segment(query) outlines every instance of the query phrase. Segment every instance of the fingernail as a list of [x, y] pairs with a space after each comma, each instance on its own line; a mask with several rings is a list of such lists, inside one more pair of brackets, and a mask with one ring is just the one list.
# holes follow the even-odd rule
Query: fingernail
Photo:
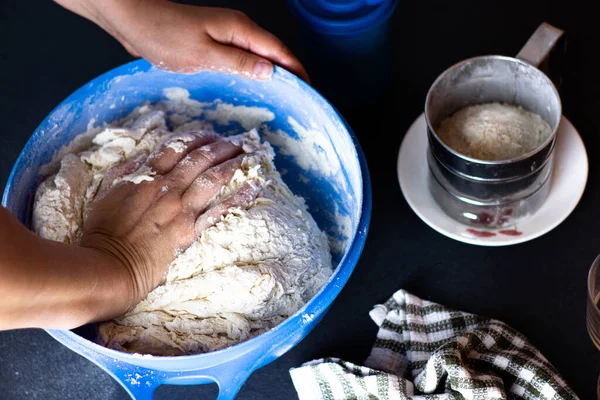
[[273, 65], [265, 61], [260, 61], [255, 64], [253, 71], [253, 75], [257, 78], [263, 80], [265, 80], [270, 79], [273, 73]]

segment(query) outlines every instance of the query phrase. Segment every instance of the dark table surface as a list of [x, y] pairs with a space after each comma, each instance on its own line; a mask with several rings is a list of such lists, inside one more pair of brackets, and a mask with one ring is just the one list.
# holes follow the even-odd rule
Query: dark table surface
[[[597, 74], [597, 50], [600, 39], [595, 13], [581, 1], [558, 2], [530, 0], [430, 2], [401, 0], [394, 17], [394, 80], [382, 97], [359, 108], [341, 107], [342, 112], [358, 136], [366, 154], [372, 176], [374, 201], [372, 224], [366, 247], [356, 270], [324, 319], [304, 341], [273, 363], [255, 372], [240, 391], [239, 399], [296, 398], [287, 369], [318, 357], [335, 356], [360, 364], [368, 354], [377, 330], [367, 314], [373, 305], [386, 300], [397, 289], [404, 288], [419, 296], [457, 308], [501, 319], [522, 332], [554, 364], [582, 399], [593, 399], [600, 368], [600, 355], [589, 339], [585, 326], [586, 275], [595, 256], [600, 252], [600, 174], [596, 162], [600, 156], [600, 81]], [[585, 143], [591, 166], [586, 192], [572, 215], [555, 230], [532, 242], [501, 248], [476, 247], [456, 242], [433, 231], [412, 212], [402, 196], [396, 177], [396, 156], [405, 131], [422, 111], [426, 91], [437, 75], [453, 63], [474, 55], [497, 54], [514, 55], [541, 21], [547, 21], [569, 32], [561, 95], [566, 116], [576, 125]], [[29, 136], [52, 109], [83, 83], [131, 59], [115, 40], [92, 24], [48, 1], [2, 0], [0, 14], [0, 188], [5, 183], [11, 168]], [[101, 369], [58, 343], [41, 330], [0, 331], [0, 399], [127, 399], [125, 391]], [[213, 1], [209, 4], [239, 8], [268, 30], [279, 36], [302, 58], [304, 51], [296, 24], [284, 1]], [[155, 398], [216, 398], [216, 385], [187, 387], [165, 386], [158, 388]]]

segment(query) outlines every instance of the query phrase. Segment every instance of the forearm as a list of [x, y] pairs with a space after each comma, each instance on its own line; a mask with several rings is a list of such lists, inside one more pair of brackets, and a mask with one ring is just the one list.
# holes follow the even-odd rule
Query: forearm
[[125, 313], [135, 302], [123, 293], [132, 293], [128, 277], [111, 257], [96, 250], [45, 240], [30, 232], [7, 211], [0, 206], [0, 295], [2, 299], [0, 310], [0, 330], [32, 327], [69, 329], [91, 322], [109, 319]]

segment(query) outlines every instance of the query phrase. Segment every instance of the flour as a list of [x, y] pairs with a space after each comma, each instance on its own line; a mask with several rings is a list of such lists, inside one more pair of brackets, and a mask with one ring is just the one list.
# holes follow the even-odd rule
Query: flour
[[320, 132], [306, 128], [301, 125], [292, 117], [288, 117], [288, 122], [293, 129], [297, 136], [297, 139], [291, 137], [284, 132], [280, 131], [271, 131], [267, 129], [263, 130], [266, 138], [271, 144], [278, 147], [281, 154], [293, 157], [296, 163], [303, 169], [307, 171], [317, 171], [324, 174], [331, 175], [335, 175], [341, 171], [341, 166], [338, 158], [332, 145]]
[[183, 88], [175, 87], [163, 89], [164, 96], [170, 101], [163, 102], [163, 105], [167, 107], [168, 111], [174, 112], [180, 115], [184, 115], [190, 117], [197, 117], [201, 115], [204, 108], [207, 104], [191, 99], [189, 91]]
[[208, 120], [212, 121], [220, 125], [227, 125], [233, 122], [237, 122], [246, 130], [258, 129], [263, 123], [271, 121], [275, 118], [274, 114], [266, 108], [260, 107], [239, 105], [235, 106], [217, 99], [211, 102], [200, 102], [190, 98], [190, 92], [183, 88], [174, 87], [164, 89], [163, 93], [168, 100], [160, 103], [160, 106], [171, 112], [175, 113], [171, 120], [179, 124], [191, 121], [190, 117], [198, 117], [202, 115]]
[[[247, 155], [229, 183], [222, 188], [217, 200], [227, 197], [248, 180], [260, 183], [262, 190], [259, 196], [247, 210], [232, 208], [187, 249], [177, 252], [168, 270], [165, 284], [157, 288], [125, 316], [99, 325], [99, 343], [110, 348], [131, 353], [162, 355], [181, 355], [208, 352], [235, 344], [267, 331], [292, 314], [316, 294], [332, 273], [331, 257], [326, 236], [320, 231], [301, 198], [294, 195], [282, 180], [273, 163], [274, 152], [268, 143], [261, 143], [255, 130], [230, 138], [241, 145]], [[94, 199], [108, 168], [142, 153], [149, 154], [168, 139], [172, 151], [180, 152], [191, 136], [180, 129], [194, 122], [180, 117], [181, 126], [167, 129], [166, 120], [170, 111], [163, 105], [145, 105], [117, 124], [107, 126], [95, 135], [88, 148], [76, 154], [70, 153], [63, 158], [58, 172], [44, 181], [37, 191], [33, 214], [33, 227], [44, 238], [75, 244], [81, 239], [81, 230], [90, 204]], [[155, 178], [155, 173], [144, 165], [134, 173], [121, 179], [135, 183]], [[175, 92], [179, 100], [186, 109], [191, 106], [182, 92]]]
[[135, 184], [139, 184], [145, 181], [153, 181], [155, 176], [156, 176], [156, 172], [146, 165], [144, 165], [132, 174], [124, 176], [120, 179], [116, 179], [113, 184], [114, 185], [120, 182], [131, 182]]
[[548, 124], [538, 115], [511, 104], [491, 103], [467, 106], [454, 114], [450, 117], [443, 120], [436, 131], [441, 140], [454, 150], [469, 157], [482, 160], [505, 160], [520, 157], [535, 150], [550, 137], [552, 130]]
[[222, 125], [226, 125], [233, 121], [239, 122], [245, 130], [257, 129], [259, 127], [265, 122], [272, 121], [275, 117], [273, 113], [267, 109], [259, 107], [235, 106], [226, 103], [216, 102], [216, 108], [213, 110], [208, 110], [204, 111], [207, 119], [214, 121]]

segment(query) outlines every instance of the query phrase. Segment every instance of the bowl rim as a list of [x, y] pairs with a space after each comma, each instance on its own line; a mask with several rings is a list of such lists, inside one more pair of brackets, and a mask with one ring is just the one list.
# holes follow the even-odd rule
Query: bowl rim
[[[357, 137], [338, 110], [313, 88], [293, 74], [276, 65], [272, 79], [279, 79], [294, 85], [311, 97], [322, 102], [322, 106], [330, 109], [332, 115], [336, 115], [353, 144], [359, 164], [359, 180], [362, 191], [359, 201], [359, 213], [356, 228], [344, 254], [329, 279], [312, 298], [293, 314], [266, 332], [247, 340], [225, 348], [206, 353], [177, 356], [153, 356], [147, 359], [143, 355], [123, 352], [102, 346], [77, 334], [70, 330], [52, 329], [44, 329], [48, 334], [72, 350], [87, 357], [92, 356], [89, 352], [79, 351], [80, 346], [95, 353], [100, 353], [105, 356], [139, 366], [141, 361], [161, 361], [168, 364], [184, 360], [194, 360], [221, 359], [220, 363], [226, 362], [224, 358], [233, 359], [254, 349], [262, 342], [268, 341], [298, 321], [308, 325], [312, 320], [312, 315], [308, 321], [303, 321], [302, 314], [317, 315], [324, 314], [347, 282], [355, 267], [365, 244], [371, 217], [372, 202], [371, 183], [366, 159]], [[28, 140], [16, 161], [7, 180], [2, 199], [2, 206], [7, 207], [11, 190], [20, 165], [23, 161], [26, 151], [38, 137], [43, 126], [51, 115], [67, 104], [71, 103], [82, 96], [90, 86], [102, 82], [110, 82], [114, 77], [159, 69], [145, 60], [140, 59], [119, 66], [96, 77], [81, 86], [49, 112]], [[215, 71], [202, 71], [197, 74], [223, 74]]]

